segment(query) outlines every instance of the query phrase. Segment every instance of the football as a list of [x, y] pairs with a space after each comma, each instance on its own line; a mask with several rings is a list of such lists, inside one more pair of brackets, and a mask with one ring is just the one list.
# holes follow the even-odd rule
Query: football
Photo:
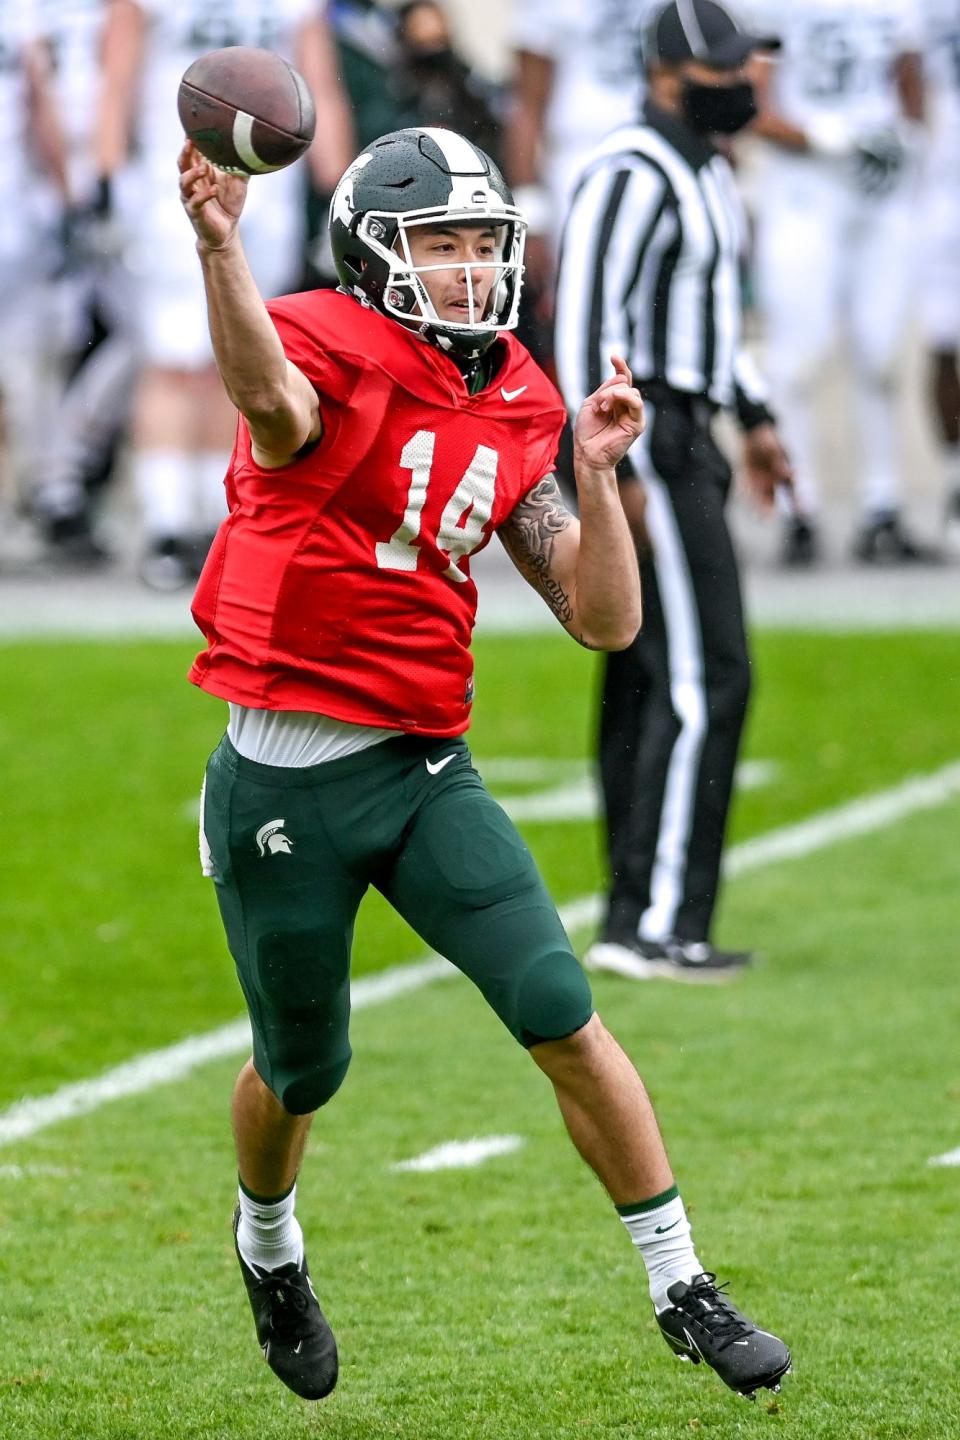
[[233, 46], [208, 52], [192, 63], [181, 79], [178, 95], [178, 113], [186, 135], [201, 153], [216, 166], [229, 172], [250, 175], [269, 173], [290, 165], [306, 151], [314, 136], [316, 119], [314, 102], [306, 82], [290, 64], [271, 51], [245, 46]]

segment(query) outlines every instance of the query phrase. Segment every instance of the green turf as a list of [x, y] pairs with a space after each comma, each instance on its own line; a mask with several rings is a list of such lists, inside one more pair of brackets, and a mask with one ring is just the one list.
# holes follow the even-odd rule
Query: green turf
[[[222, 728], [223, 706], [185, 683], [191, 642], [14, 643], [0, 646], [0, 673], [9, 678], [0, 712], [0, 749], [8, 758], [0, 801], [6, 843], [0, 889], [0, 922], [5, 960], [0, 1016], [18, 1044], [0, 1051], [0, 1104], [100, 1070], [138, 1052], [231, 1018], [238, 1012], [238, 994], [210, 888], [198, 880], [194, 814], [203, 765]], [[742, 795], [732, 818], [733, 839], [743, 838], [942, 764], [960, 751], [955, 719], [960, 647], [952, 634], [826, 636], [766, 633], [756, 641], [758, 682], [746, 753], [778, 762], [777, 783]], [[598, 662], [557, 634], [482, 638], [478, 641], [478, 705], [471, 742], [479, 761], [504, 756], [578, 760], [590, 754]], [[598, 888], [602, 875], [599, 840], [593, 823], [524, 826], [554, 893], [561, 902]], [[363, 909], [353, 958], [359, 975], [420, 953], [420, 943], [374, 894]]]
[[[955, 855], [960, 814], [955, 801], [875, 835], [741, 877], [726, 888], [719, 935], [760, 949], [759, 968], [726, 990], [597, 982], [598, 1005], [647, 1075], [692, 1212], [703, 1259], [731, 1278], [736, 1297], [795, 1344], [798, 1370], [777, 1406], [748, 1408], [709, 1377], [673, 1362], [648, 1321], [639, 1266], [600, 1192], [569, 1151], [545, 1084], [462, 981], [354, 1017], [355, 1069], [317, 1131], [301, 1199], [316, 1270], [344, 1347], [343, 1387], [328, 1404], [311, 1410], [284, 1392], [260, 1364], [228, 1242], [232, 1166], [226, 1112], [232, 1061], [0, 1150], [0, 1214], [0, 1435], [35, 1440], [275, 1440], [322, 1435], [335, 1440], [531, 1440], [542, 1437], [779, 1434], [809, 1440], [957, 1440], [960, 1418], [955, 1375], [958, 1170], [928, 1168], [927, 1157], [960, 1144]], [[220, 735], [223, 708], [184, 683], [189, 643], [52, 643], [0, 645], [3, 855], [0, 1107], [233, 1018], [241, 1007], [211, 894], [196, 867], [195, 800], [205, 757]], [[758, 680], [746, 754], [777, 764], [772, 783], [737, 798], [732, 839], [751, 837], [960, 758], [955, 709], [960, 650], [953, 634], [817, 635], [769, 632], [755, 641]], [[479, 640], [476, 757], [585, 762], [595, 701], [596, 662], [559, 635]], [[563, 822], [523, 827], [558, 901], [595, 891], [602, 875], [596, 824]], [[519, 1133], [526, 1147], [475, 1171], [397, 1176], [388, 1166], [450, 1138]], [[359, 927], [355, 961], [358, 974], [421, 955], [422, 944], [372, 896]], [[494, 785], [501, 795], [538, 787], [530, 780]]]
[[[354, 1018], [355, 1065], [339, 1099], [318, 1121], [300, 1192], [317, 1282], [338, 1332], [343, 1356], [342, 1384], [330, 1402], [311, 1408], [285, 1393], [261, 1363], [230, 1247], [231, 1161], [225, 1107], [235, 1065], [218, 1062], [184, 1082], [47, 1131], [3, 1154], [24, 1166], [62, 1167], [69, 1175], [6, 1180], [0, 1195], [0, 1434], [39, 1440], [307, 1440], [445, 1440], [599, 1436], [780, 1435], [806, 1440], [951, 1440], [960, 1432], [955, 1370], [958, 1171], [929, 1168], [927, 1156], [960, 1142], [960, 1064], [956, 1045], [955, 844], [960, 808], [956, 801], [875, 836], [740, 878], [729, 887], [728, 918], [761, 946], [766, 961], [735, 985], [717, 990], [597, 980], [598, 1007], [647, 1075], [693, 1218], [701, 1258], [729, 1278], [737, 1299], [792, 1342], [797, 1366], [781, 1397], [748, 1408], [708, 1374], [673, 1361], [650, 1322], [640, 1267], [612, 1210], [565, 1140], [546, 1085], [465, 982], [454, 979]], [[472, 1171], [397, 1175], [389, 1166], [449, 1138], [518, 1133], [525, 1148]]]

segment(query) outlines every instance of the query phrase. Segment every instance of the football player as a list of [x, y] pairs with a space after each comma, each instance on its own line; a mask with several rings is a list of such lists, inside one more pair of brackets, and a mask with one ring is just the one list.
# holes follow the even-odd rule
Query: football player
[[[552, 276], [556, 258], [555, 241], [567, 210], [573, 187], [586, 156], [612, 127], [636, 118], [641, 104], [642, 81], [636, 59], [644, 19], [652, 0], [516, 0], [511, 9], [511, 38], [516, 64], [512, 106], [505, 134], [506, 169], [518, 200], [522, 205], [530, 225], [526, 284], [528, 305], [543, 313], [552, 305]], [[547, 353], [551, 342], [544, 336], [540, 348]]]
[[860, 520], [853, 554], [863, 562], [910, 562], [930, 557], [903, 528], [897, 438], [897, 369], [909, 300], [915, 283], [916, 219], [923, 96], [920, 61], [921, 33], [912, 0], [796, 0], [788, 6], [769, 0], [751, 0], [755, 21], [782, 37], [782, 50], [757, 65], [761, 115], [754, 129], [775, 148], [758, 189], [758, 288], [769, 340], [769, 371], [784, 438], [795, 463], [794, 506], [785, 535], [784, 560], [803, 565], [817, 558], [820, 499], [816, 423], [819, 382], [825, 362], [840, 335], [849, 343], [855, 415], [861, 455]]
[[[144, 368], [134, 408], [133, 478], [142, 513], [146, 544], [140, 572], [144, 582], [156, 589], [175, 589], [195, 579], [195, 544], [212, 534], [223, 515], [222, 484], [236, 420], [216, 375], [204, 322], [199, 275], [182, 245], [182, 215], [166, 181], [171, 153], [182, 137], [175, 101], [180, 78], [188, 66], [204, 52], [234, 44], [273, 49], [299, 67], [317, 99], [317, 138], [307, 157], [317, 179], [330, 190], [353, 151], [352, 128], [322, 11], [316, 0], [138, 0], [112, 0], [105, 41], [104, 115], [100, 140], [100, 173], [112, 178], [133, 151], [143, 191], [134, 226]], [[253, 194], [245, 224], [252, 268], [263, 295], [275, 295], [293, 286], [300, 268], [304, 221], [303, 175], [299, 167], [267, 176]]]
[[574, 639], [593, 649], [626, 648], [641, 622], [636, 556], [620, 502], [614, 468], [643, 427], [642, 401], [623, 360], [581, 407], [573, 435], [580, 520], [565, 509], [552, 472], [565, 405], [514, 336], [526, 223], [489, 157], [452, 131], [410, 128], [375, 140], [346, 171], [332, 199], [331, 241], [341, 286], [263, 304], [237, 236], [247, 183], [216, 171], [188, 145], [180, 155], [182, 199], [196, 231], [216, 360], [241, 419], [227, 481], [228, 509], [200, 581], [193, 612], [208, 641], [191, 679], [229, 704], [228, 732], [207, 766], [200, 839], [252, 1019], [253, 1057], [240, 1073], [232, 1103], [240, 1182], [235, 1231], [240, 1266], [267, 1361], [285, 1384], [307, 1399], [325, 1396], [337, 1381], [337, 1345], [313, 1294], [294, 1206], [295, 1184], [313, 1113], [333, 1097], [349, 1068], [349, 955], [355, 912], [372, 883], [422, 937], [472, 979], [508, 1029], [551, 1080], [572, 1140], [607, 1188], [646, 1264], [659, 1326], [677, 1355], [709, 1364], [740, 1393], [778, 1385], [790, 1362], [788, 1348], [737, 1311], [700, 1264], [648, 1098], [635, 1069], [594, 1012], [588, 983], [525, 845], [474, 769], [464, 739], [474, 694], [470, 644], [477, 600], [469, 562], [495, 534]]
[[136, 305], [124, 217], [127, 175], [115, 175], [110, 186], [97, 173], [97, 128], [103, 75], [102, 54], [109, 0], [34, 0], [38, 34], [47, 59], [65, 145], [69, 195], [67, 209], [52, 195], [53, 211], [61, 217], [63, 254], [50, 295], [57, 323], [43, 325], [50, 371], [61, 376], [53, 425], [47, 418], [48, 461], [34, 479], [32, 508], [55, 557], [77, 564], [98, 565], [108, 558], [92, 529], [92, 495], [109, 477], [119, 441], [126, 430], [137, 370]]

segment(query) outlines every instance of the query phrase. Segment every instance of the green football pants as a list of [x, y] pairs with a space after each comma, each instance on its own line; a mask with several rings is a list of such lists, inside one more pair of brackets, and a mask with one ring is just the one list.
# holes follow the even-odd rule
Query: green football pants
[[349, 1066], [349, 961], [356, 912], [368, 885], [374, 885], [422, 938], [472, 980], [516, 1039], [525, 1046], [571, 1035], [593, 1014], [590, 988], [526, 845], [473, 768], [465, 741], [400, 736], [351, 756], [313, 767], [288, 769], [259, 764], [238, 755], [226, 736], [208, 761], [201, 831], [230, 947], [250, 1013], [256, 1070], [289, 1112], [309, 1113], [332, 1098]]

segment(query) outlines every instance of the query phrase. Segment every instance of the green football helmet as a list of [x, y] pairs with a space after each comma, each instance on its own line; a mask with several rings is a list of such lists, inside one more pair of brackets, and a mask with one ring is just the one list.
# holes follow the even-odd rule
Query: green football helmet
[[[521, 289], [526, 222], [501, 174], [488, 155], [457, 133], [439, 128], [410, 128], [387, 134], [372, 142], [347, 169], [334, 192], [330, 213], [331, 246], [341, 287], [409, 328], [421, 331], [445, 350], [469, 361], [487, 350], [499, 332], [515, 328]], [[430, 225], [489, 225], [496, 234], [496, 257], [493, 261], [414, 265], [408, 240], [412, 227]], [[442, 319], [436, 311], [421, 277], [425, 271], [466, 271], [468, 314], [463, 322]], [[474, 270], [498, 271], [483, 312], [475, 297]]]

